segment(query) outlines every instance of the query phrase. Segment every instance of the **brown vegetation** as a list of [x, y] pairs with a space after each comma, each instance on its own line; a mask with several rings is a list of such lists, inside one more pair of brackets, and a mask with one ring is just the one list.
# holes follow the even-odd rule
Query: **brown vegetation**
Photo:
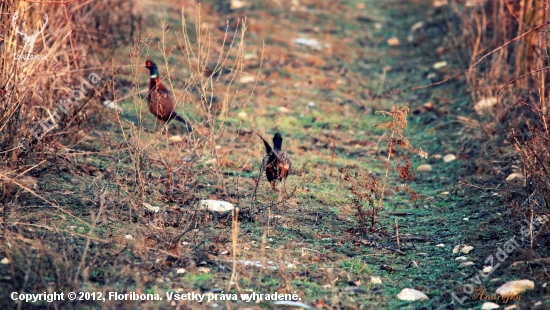
[[[457, 46], [467, 50], [471, 58], [466, 62], [473, 67], [466, 74], [468, 85], [475, 103], [474, 110], [482, 132], [486, 133], [483, 138], [492, 140], [491, 145], [508, 148], [505, 157], [511, 167], [517, 157], [523, 166], [514, 172], [524, 178], [524, 182], [511, 182], [505, 187], [509, 189], [508, 198], [511, 202], [512, 213], [520, 213], [529, 219], [533, 213], [540, 216], [550, 216], [550, 206], [548, 192], [550, 180], [547, 170], [550, 165], [548, 143], [550, 118], [548, 84], [550, 76], [548, 52], [548, 4], [543, 1], [497, 1], [477, 2], [471, 7], [454, 5], [455, 11], [462, 21], [455, 31]], [[495, 153], [489, 152], [489, 156], [499, 158], [503, 152]]]

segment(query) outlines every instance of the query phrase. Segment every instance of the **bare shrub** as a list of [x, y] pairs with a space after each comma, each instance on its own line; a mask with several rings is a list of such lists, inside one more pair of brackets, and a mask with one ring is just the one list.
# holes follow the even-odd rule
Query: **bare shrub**
[[[390, 171], [394, 170], [398, 172], [400, 178], [403, 182], [403, 188], [409, 195], [411, 201], [415, 202], [419, 199], [417, 193], [409, 188], [408, 184], [414, 180], [414, 172], [411, 171], [411, 164], [406, 156], [395, 157], [395, 147], [398, 146], [417, 154], [423, 158], [427, 158], [427, 153], [421, 148], [416, 149], [411, 147], [409, 142], [403, 135], [403, 131], [407, 126], [407, 116], [409, 111], [408, 107], [399, 108], [394, 106], [390, 111], [380, 111], [376, 113], [391, 117], [392, 121], [385, 123], [378, 124], [374, 127], [389, 130], [390, 134], [387, 140], [387, 157], [384, 162], [385, 168], [385, 174], [382, 180], [373, 174], [364, 174], [356, 171], [353, 175], [346, 171], [340, 170], [344, 175], [344, 180], [351, 182], [350, 191], [354, 194], [357, 199], [353, 204], [357, 209], [357, 215], [359, 223], [359, 230], [366, 233], [366, 224], [367, 218], [370, 218], [370, 232], [376, 231], [377, 220], [381, 210], [383, 201], [387, 191], [386, 187]], [[365, 203], [370, 209], [367, 213], [362, 209]], [[405, 164], [400, 164], [400, 158]], [[395, 165], [392, 169], [392, 161]]]

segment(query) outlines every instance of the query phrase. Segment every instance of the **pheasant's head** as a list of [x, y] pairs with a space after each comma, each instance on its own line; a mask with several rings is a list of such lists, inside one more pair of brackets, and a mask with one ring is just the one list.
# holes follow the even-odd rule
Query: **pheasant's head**
[[275, 134], [273, 138], [274, 149], [279, 150], [283, 149], [282, 148], [282, 137], [280, 133], [275, 133]]
[[149, 60], [148, 59], [145, 63], [145, 67], [150, 70], [151, 78], [157, 78], [159, 74], [158, 75], [158, 70], [157, 65], [153, 62]]

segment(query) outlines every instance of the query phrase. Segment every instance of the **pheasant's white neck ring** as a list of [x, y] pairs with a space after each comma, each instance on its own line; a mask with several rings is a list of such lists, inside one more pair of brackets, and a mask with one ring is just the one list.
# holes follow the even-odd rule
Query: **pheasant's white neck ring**
[[151, 78], [155, 78], [159, 77], [155, 74], [154, 74], [149, 77]]

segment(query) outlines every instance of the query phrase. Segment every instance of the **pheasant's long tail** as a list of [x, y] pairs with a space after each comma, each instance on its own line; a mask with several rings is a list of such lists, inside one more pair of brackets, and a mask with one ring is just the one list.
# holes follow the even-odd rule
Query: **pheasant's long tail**
[[266, 151], [266, 153], [271, 155], [272, 154], [274, 153], [271, 146], [269, 144], [260, 134], [254, 131], [262, 140], [264, 144]]
[[186, 125], [187, 128], [189, 132], [193, 131], [193, 127], [183, 118], [175, 112], [173, 112], [172, 115], [171, 119], [174, 119]]
[[181, 122], [185, 124], [187, 124], [187, 122], [179, 115], [175, 112], [172, 113], [173, 117], [172, 115], [171, 119], [174, 119]]

